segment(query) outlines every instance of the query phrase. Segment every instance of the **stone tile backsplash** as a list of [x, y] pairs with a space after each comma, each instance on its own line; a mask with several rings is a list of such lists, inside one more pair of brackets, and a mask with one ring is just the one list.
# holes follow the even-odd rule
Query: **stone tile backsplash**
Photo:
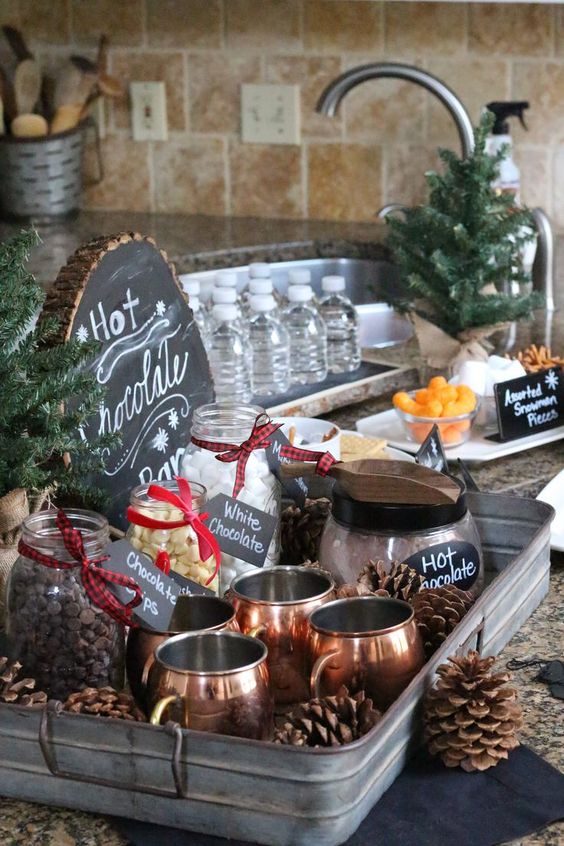
[[[104, 30], [111, 38], [110, 71], [126, 81], [165, 80], [167, 92], [169, 142], [136, 144], [131, 138], [128, 101], [107, 105], [107, 136], [103, 143], [106, 173], [104, 183], [86, 189], [83, 202], [89, 209], [111, 209], [339, 220], [372, 220], [375, 211], [386, 202], [418, 203], [425, 197], [424, 171], [437, 166], [436, 146], [458, 147], [458, 138], [447, 112], [425, 90], [392, 79], [369, 82], [349, 94], [336, 120], [314, 114], [315, 100], [327, 82], [347, 67], [384, 59], [417, 64], [436, 74], [455, 90], [477, 122], [482, 104], [494, 99], [530, 99], [529, 133], [514, 125], [517, 160], [522, 170], [523, 198], [529, 205], [543, 205], [559, 227], [564, 226], [564, 197], [559, 190], [564, 172], [564, 8], [558, 5], [412, 2], [377, 2], [373, 0], [0, 0], [0, 22], [21, 26], [32, 47], [48, 68], [54, 68], [73, 51], [94, 57], [98, 34]], [[240, 85], [249, 82], [301, 84], [302, 140], [301, 146], [247, 145], [240, 141]]]

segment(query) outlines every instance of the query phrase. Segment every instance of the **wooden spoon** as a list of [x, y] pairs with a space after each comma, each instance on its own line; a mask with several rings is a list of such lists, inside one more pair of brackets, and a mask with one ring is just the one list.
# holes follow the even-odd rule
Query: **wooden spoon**
[[13, 84], [17, 115], [32, 113], [39, 99], [41, 88], [41, 72], [38, 64], [28, 47], [22, 34], [17, 28], [5, 25], [2, 29], [11, 48], [18, 61], [15, 71]]
[[[461, 491], [457, 483], [448, 476], [420, 465], [400, 461], [371, 459], [364, 459], [350, 462], [341, 462], [332, 466], [327, 475], [335, 478], [349, 495], [357, 501], [412, 505], [435, 505], [455, 503], [459, 498]], [[307, 462], [294, 462], [280, 466], [283, 476], [295, 477], [313, 475], [315, 471], [315, 464]]]

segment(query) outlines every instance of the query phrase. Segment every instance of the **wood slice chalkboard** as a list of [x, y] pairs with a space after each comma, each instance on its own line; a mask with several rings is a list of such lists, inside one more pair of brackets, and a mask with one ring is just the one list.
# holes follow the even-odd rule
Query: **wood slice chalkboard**
[[108, 492], [111, 500], [107, 512], [111, 523], [121, 528], [126, 527], [125, 514], [131, 489], [139, 483], [172, 478], [179, 471], [181, 458], [188, 440], [193, 409], [213, 400], [213, 387], [206, 355], [191, 311], [181, 290], [173, 267], [151, 239], [134, 233], [125, 233], [114, 236], [99, 238], [80, 248], [61, 270], [45, 303], [44, 314], [54, 314], [60, 321], [60, 340], [72, 337], [82, 340], [98, 339], [103, 345], [93, 365], [99, 383], [106, 387], [106, 398], [99, 412], [84, 429], [86, 439], [108, 432], [121, 431], [122, 443], [107, 454], [105, 473], [92, 481]]

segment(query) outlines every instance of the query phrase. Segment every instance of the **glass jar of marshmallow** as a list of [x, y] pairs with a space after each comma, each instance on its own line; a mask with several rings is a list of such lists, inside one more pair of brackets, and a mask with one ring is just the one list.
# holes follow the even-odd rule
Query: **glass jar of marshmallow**
[[[264, 413], [264, 409], [257, 406], [229, 403], [211, 403], [194, 410], [191, 433], [193, 438], [223, 444], [240, 445], [248, 439], [258, 416]], [[189, 442], [182, 463], [182, 475], [192, 483], [198, 482], [206, 486], [209, 500], [221, 493], [232, 497], [237, 467], [237, 462], [222, 462], [215, 457], [224, 450], [210, 450]], [[279, 521], [281, 509], [281, 485], [269, 468], [264, 447], [250, 451], [246, 465], [244, 485], [237, 496], [237, 501], [247, 504], [276, 517]], [[245, 571], [256, 569], [252, 564], [221, 551], [220, 594], [225, 593], [234, 577]], [[280, 552], [280, 536], [277, 530], [270, 544], [264, 566], [269, 567], [278, 564]]]
[[[192, 526], [186, 525], [169, 529], [163, 528], [145, 528], [130, 521], [126, 536], [134, 548], [148, 555], [165, 574], [169, 569], [217, 593], [219, 586], [219, 575], [216, 571], [216, 561], [212, 553], [206, 560], [202, 560], [198, 536]], [[131, 509], [139, 514], [157, 521], [176, 523], [183, 520], [183, 512], [166, 502], [152, 498], [148, 492], [150, 485], [144, 484], [134, 488], [130, 497]], [[191, 510], [197, 514], [203, 511], [206, 498], [206, 489], [203, 485], [190, 481], [190, 490], [192, 499]], [[178, 495], [178, 486], [176, 481], [158, 481], [158, 485]]]

